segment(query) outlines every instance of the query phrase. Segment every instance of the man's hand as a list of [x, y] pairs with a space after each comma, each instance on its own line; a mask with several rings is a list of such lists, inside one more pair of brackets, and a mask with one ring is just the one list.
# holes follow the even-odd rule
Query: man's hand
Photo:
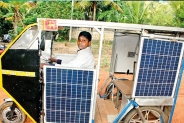
[[50, 57], [49, 60], [51, 60], [53, 62], [57, 62], [57, 59]]

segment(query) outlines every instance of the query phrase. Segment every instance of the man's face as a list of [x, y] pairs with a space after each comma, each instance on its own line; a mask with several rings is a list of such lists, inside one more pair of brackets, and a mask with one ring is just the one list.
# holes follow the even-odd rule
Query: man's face
[[83, 36], [80, 36], [77, 42], [78, 46], [79, 49], [81, 49], [79, 50], [84, 49], [91, 45], [91, 41], [87, 41], [89, 40], [85, 37]]

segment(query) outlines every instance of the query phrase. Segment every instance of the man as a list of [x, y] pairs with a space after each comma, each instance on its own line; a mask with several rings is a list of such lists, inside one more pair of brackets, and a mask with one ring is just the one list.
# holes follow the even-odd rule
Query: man
[[[77, 53], [77, 56], [71, 61], [67, 63], [62, 63], [62, 60], [53, 58], [52, 57], [48, 59], [52, 61], [52, 62], [56, 62], [58, 64], [51, 64], [50, 65], [61, 66], [70, 67], [87, 68], [93, 69], [94, 67], [94, 57], [91, 50], [90, 45], [91, 47], [91, 41], [92, 37], [90, 33], [86, 31], [83, 31], [79, 33], [77, 44], [79, 49]], [[46, 64], [41, 64], [40, 67], [43, 68], [43, 65], [47, 65]], [[48, 65], [50, 64], [47, 64]]]

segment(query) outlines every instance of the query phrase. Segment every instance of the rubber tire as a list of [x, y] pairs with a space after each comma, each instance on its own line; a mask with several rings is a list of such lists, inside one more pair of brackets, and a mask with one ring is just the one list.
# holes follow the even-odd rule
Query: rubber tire
[[[21, 119], [18, 119], [18, 121], [16, 116], [15, 120], [11, 120], [7, 119], [7, 118], [6, 116], [6, 120], [3, 116], [3, 112], [6, 111], [11, 110], [8, 108], [12, 108], [11, 107], [13, 103], [14, 102], [7, 102], [3, 103], [0, 107], [0, 121], [3, 123], [24, 123], [26, 119], [26, 115], [25, 114], [21, 109], [16, 106], [15, 111], [16, 109], [17, 114], [19, 112], [21, 115], [21, 117], [18, 117], [19, 118]], [[6, 114], [7, 115], [7, 111]]]
[[[108, 94], [107, 97], [105, 99], [110, 99], [112, 95], [113, 90], [112, 90], [113, 87], [114, 86], [114, 88], [118, 88], [114, 86], [113, 81], [115, 81], [115, 80], [113, 80], [108, 85], [106, 89], [106, 92], [108, 92]], [[118, 79], [116, 79], [116, 80], [129, 80], [125, 78], [118, 78]], [[117, 92], [113, 93], [113, 96], [117, 96]], [[121, 92], [120, 94], [119, 97], [121, 97]], [[110, 92], [109, 90], [111, 90]], [[109, 91], [109, 92], [108, 91]]]
[[105, 99], [110, 99], [110, 97], [112, 94], [113, 83], [111, 82], [110, 82], [107, 87], [106, 90], [107, 97], [106, 95]]
[[[167, 116], [160, 108], [151, 106], [152, 107], [147, 106], [149, 107], [139, 107], [141, 111], [143, 111], [147, 110], [145, 111], [152, 110], [156, 112], [161, 116], [162, 116], [163, 120], [164, 123], [168, 122], [167, 121]], [[133, 116], [135, 116], [137, 114], [138, 116], [137, 111], [135, 108], [131, 110], [125, 117], [123, 121], [123, 123], [131, 123], [130, 120], [131, 118], [132, 120]], [[145, 118], [144, 114], [143, 115]], [[136, 123], [135, 121], [134, 123]], [[139, 123], [141, 123], [140, 121]]]

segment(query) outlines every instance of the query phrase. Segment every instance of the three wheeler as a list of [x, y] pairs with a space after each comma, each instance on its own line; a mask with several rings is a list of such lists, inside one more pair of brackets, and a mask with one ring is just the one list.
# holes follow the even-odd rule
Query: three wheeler
[[[33, 122], [48, 123], [95, 123], [95, 113], [96, 101], [97, 95], [105, 99], [109, 94], [112, 98], [116, 97], [116, 108], [119, 106], [119, 101], [121, 101], [120, 109], [118, 114], [110, 117], [108, 122], [116, 123], [120, 122], [127, 123], [171, 123], [181, 81], [183, 69], [183, 35], [184, 29], [180, 28], [132, 24], [105, 22], [60, 19], [38, 18], [37, 23], [29, 25], [13, 40], [1, 55], [0, 65], [1, 69], [0, 74], [0, 86], [11, 98], [6, 100], [0, 107], [0, 120], [5, 123], [24, 123], [27, 115]], [[94, 28], [90, 33], [100, 35], [99, 46], [99, 52], [95, 69], [70, 68], [66, 67], [50, 66], [46, 66], [40, 70], [40, 63], [51, 63], [47, 59], [53, 55], [52, 50], [53, 43], [57, 36], [59, 27], [66, 27], [78, 28]], [[102, 94], [97, 91], [101, 57], [103, 48], [104, 33], [106, 29], [112, 30], [114, 37], [112, 48], [110, 75], [107, 80], [111, 80], [109, 84], [106, 80], [100, 90], [107, 89], [106, 94]], [[117, 72], [132, 74], [132, 80], [124, 78], [114, 78], [113, 74]], [[61, 58], [64, 62], [73, 59], [76, 55], [69, 55], [57, 54], [55, 58]], [[104, 87], [108, 84], [108, 88]], [[116, 89], [116, 96], [114, 94]]]

